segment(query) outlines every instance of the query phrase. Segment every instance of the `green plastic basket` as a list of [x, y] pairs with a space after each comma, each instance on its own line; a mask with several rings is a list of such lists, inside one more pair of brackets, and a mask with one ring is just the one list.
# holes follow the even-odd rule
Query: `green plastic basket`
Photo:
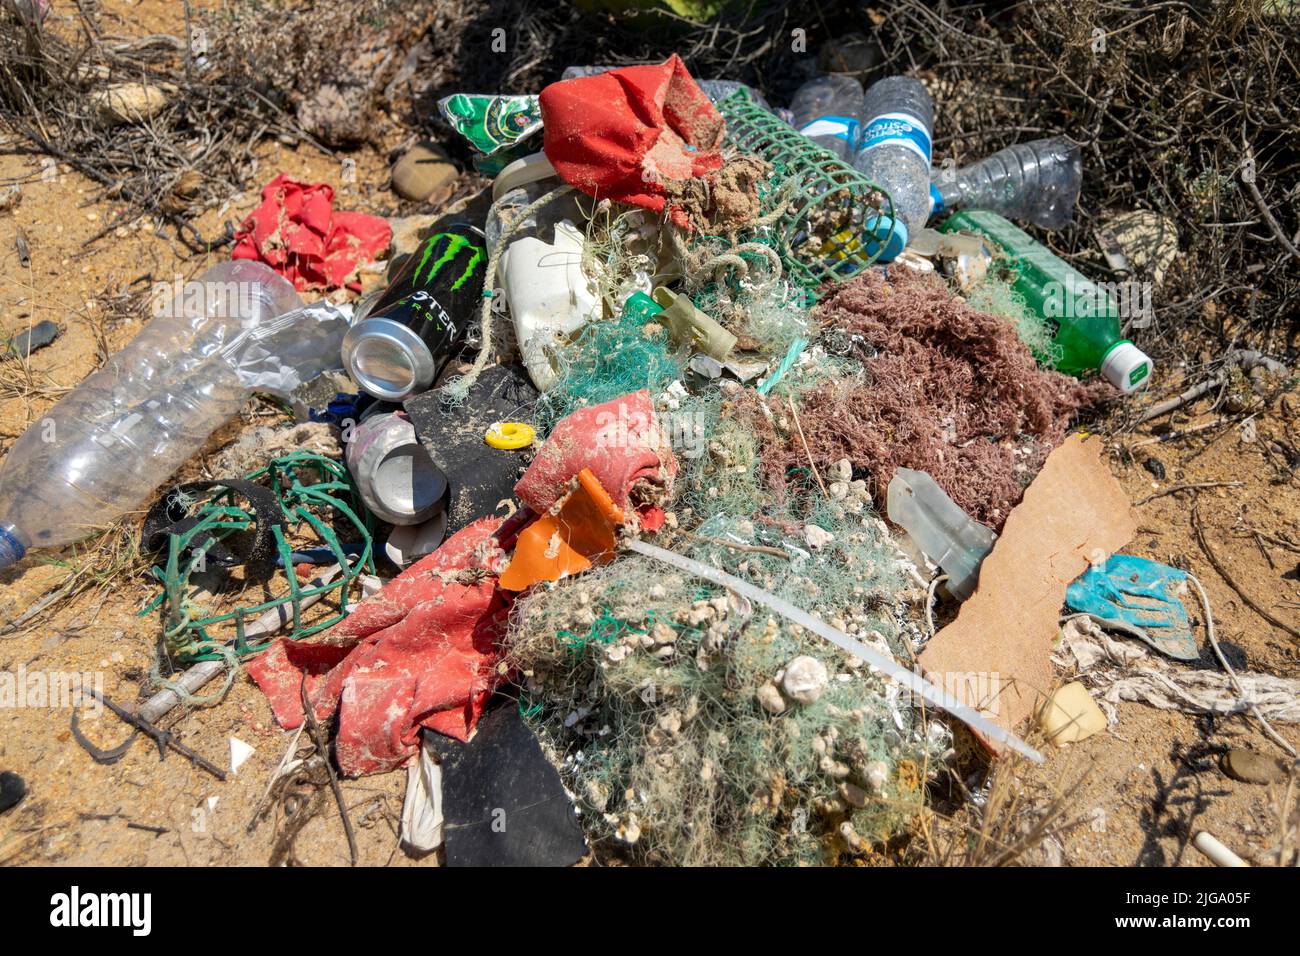
[[754, 238], [774, 246], [791, 278], [810, 291], [828, 281], [843, 282], [860, 273], [878, 259], [893, 231], [871, 244], [872, 252], [861, 242], [868, 223], [883, 215], [895, 220], [892, 200], [887, 193], [837, 156], [821, 148], [739, 90], [715, 104], [727, 122], [725, 143], [745, 153], [757, 154], [773, 165], [773, 175], [760, 187], [759, 196], [764, 216], [772, 212], [779, 201], [788, 199], [788, 207], [771, 228], [773, 234]]

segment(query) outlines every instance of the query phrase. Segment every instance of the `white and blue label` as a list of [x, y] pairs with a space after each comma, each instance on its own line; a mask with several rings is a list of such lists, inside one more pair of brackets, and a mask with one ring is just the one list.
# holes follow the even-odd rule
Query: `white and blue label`
[[799, 132], [808, 137], [835, 137], [843, 140], [851, 146], [855, 146], [858, 139], [860, 127], [858, 120], [852, 118], [832, 115], [826, 115], [813, 120], [800, 128]]
[[929, 132], [918, 118], [906, 113], [888, 113], [880, 116], [870, 122], [863, 131], [860, 152], [885, 145], [898, 145], [912, 150], [929, 166], [931, 159], [931, 138]]

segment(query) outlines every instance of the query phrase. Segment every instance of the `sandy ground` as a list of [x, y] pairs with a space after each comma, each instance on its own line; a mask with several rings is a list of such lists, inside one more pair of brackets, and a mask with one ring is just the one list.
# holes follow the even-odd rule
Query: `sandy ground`
[[[19, 807], [0, 818], [0, 864], [267, 864], [273, 851], [274, 814], [249, 833], [250, 816], [287, 745], [263, 697], [247, 678], [240, 678], [222, 706], [187, 713], [172, 728], [184, 742], [220, 765], [229, 765], [229, 738], [236, 737], [257, 748], [235, 779], [221, 783], [173, 753], [160, 762], [157, 749], [143, 739], [116, 765], [97, 765], [71, 736], [68, 708], [0, 708], [0, 767], [24, 775], [31, 792]], [[1262, 864], [1278, 833], [1268, 788], [1227, 779], [1211, 757], [1230, 745], [1277, 752], [1248, 719], [1211, 721], [1127, 703], [1111, 730], [1052, 754], [1046, 767], [1024, 773], [1033, 790], [1068, 789], [1072, 814], [1093, 819], [1064, 840], [1062, 860], [1075, 865], [1208, 865], [1188, 843], [1195, 829], [1208, 829], [1245, 858]], [[108, 322], [99, 297], [138, 284], [191, 276], [218, 259], [184, 258], [184, 248], [154, 223], [112, 234], [89, 248], [83, 245], [114, 212], [89, 181], [64, 168], [54, 181], [43, 181], [38, 158], [1, 156], [0, 185], [22, 182], [23, 200], [13, 212], [0, 214], [0, 330], [6, 337], [48, 317], [63, 329], [55, 344], [30, 358], [31, 388], [0, 393], [0, 452], [45, 411], [59, 390], [71, 388], [140, 330], [145, 314]], [[1255, 528], [1300, 542], [1300, 498], [1294, 478], [1282, 481], [1262, 450], [1268, 436], [1296, 435], [1297, 399], [1256, 418], [1257, 440], [1246, 442], [1236, 429], [1220, 430], [1209, 446], [1198, 438], [1132, 449], [1133, 465], [1120, 452], [1151, 435], [1144, 430], [1111, 444], [1113, 471], [1134, 501], [1175, 482], [1242, 481], [1242, 487], [1201, 491], [1201, 511], [1212, 546], [1240, 586], [1291, 626], [1300, 626], [1297, 554], [1257, 543], [1242, 529]], [[0, 637], [0, 669], [102, 673], [107, 696], [134, 700], [148, 671], [157, 634], [157, 618], [136, 616], [153, 591], [144, 581], [125, 577], [56, 610], [36, 627]], [[1238, 670], [1300, 676], [1296, 640], [1258, 617], [1211, 567], [1192, 534], [1188, 496], [1166, 495], [1140, 507], [1141, 528], [1129, 552], [1190, 568], [1209, 592], [1221, 641]], [[388, 190], [385, 157], [369, 152], [357, 154], [357, 184], [342, 184], [335, 159], [270, 143], [260, 153], [263, 181], [283, 170], [300, 179], [330, 181], [338, 191], [337, 208], [392, 214], [398, 202]], [[395, 841], [406, 774], [398, 772], [343, 784], [364, 864], [410, 864]], [[72, 552], [34, 556], [0, 576], [0, 620], [11, 619], [60, 582], [79, 558]], [[314, 864], [346, 865], [348, 854], [338, 816], [329, 809], [311, 821], [296, 842], [297, 859]], [[145, 0], [104, 5], [124, 17], [122, 33], [180, 32], [180, 3]], [[198, 223], [203, 234], [219, 233], [222, 220], [239, 221], [257, 202], [256, 187], [224, 209], [210, 210]], [[101, 747], [115, 746], [126, 734], [112, 715], [84, 721], [85, 733]], [[1178, 374], [1162, 369], [1148, 402], [1178, 391]], [[1140, 463], [1154, 453], [1167, 468], [1166, 482], [1156, 482]], [[21, 227], [31, 248], [30, 267], [21, 267], [14, 240]], [[1206, 414], [1175, 418], [1180, 428], [1208, 419]], [[1300, 727], [1279, 728], [1300, 747]], [[244, 419], [269, 412], [254, 403]]]

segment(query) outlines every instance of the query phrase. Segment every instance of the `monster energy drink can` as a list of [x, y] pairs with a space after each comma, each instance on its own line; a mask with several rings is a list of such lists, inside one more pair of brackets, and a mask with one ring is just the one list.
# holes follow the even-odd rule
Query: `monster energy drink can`
[[429, 388], [447, 361], [464, 342], [466, 329], [478, 311], [487, 259], [482, 232], [465, 222], [447, 221], [438, 224], [367, 313], [345, 335], [342, 347], [343, 364], [362, 390], [378, 398], [395, 402]]

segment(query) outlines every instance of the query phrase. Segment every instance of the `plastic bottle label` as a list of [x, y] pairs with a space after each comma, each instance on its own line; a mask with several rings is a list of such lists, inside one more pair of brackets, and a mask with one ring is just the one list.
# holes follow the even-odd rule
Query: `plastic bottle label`
[[831, 115], [819, 117], [804, 126], [799, 130], [804, 136], [815, 137], [829, 136], [841, 139], [852, 145], [856, 143], [860, 124], [856, 119]]
[[0, 567], [6, 567], [19, 561], [25, 555], [26, 550], [18, 539], [4, 528], [0, 528]]
[[918, 118], [906, 113], [886, 113], [872, 120], [864, 129], [860, 151], [864, 151], [888, 144], [903, 146], [913, 151], [929, 165], [931, 161], [931, 139], [928, 131]]
[[945, 206], [942, 196], [937, 186], [932, 182], [930, 186], [931, 215], [942, 213]]

